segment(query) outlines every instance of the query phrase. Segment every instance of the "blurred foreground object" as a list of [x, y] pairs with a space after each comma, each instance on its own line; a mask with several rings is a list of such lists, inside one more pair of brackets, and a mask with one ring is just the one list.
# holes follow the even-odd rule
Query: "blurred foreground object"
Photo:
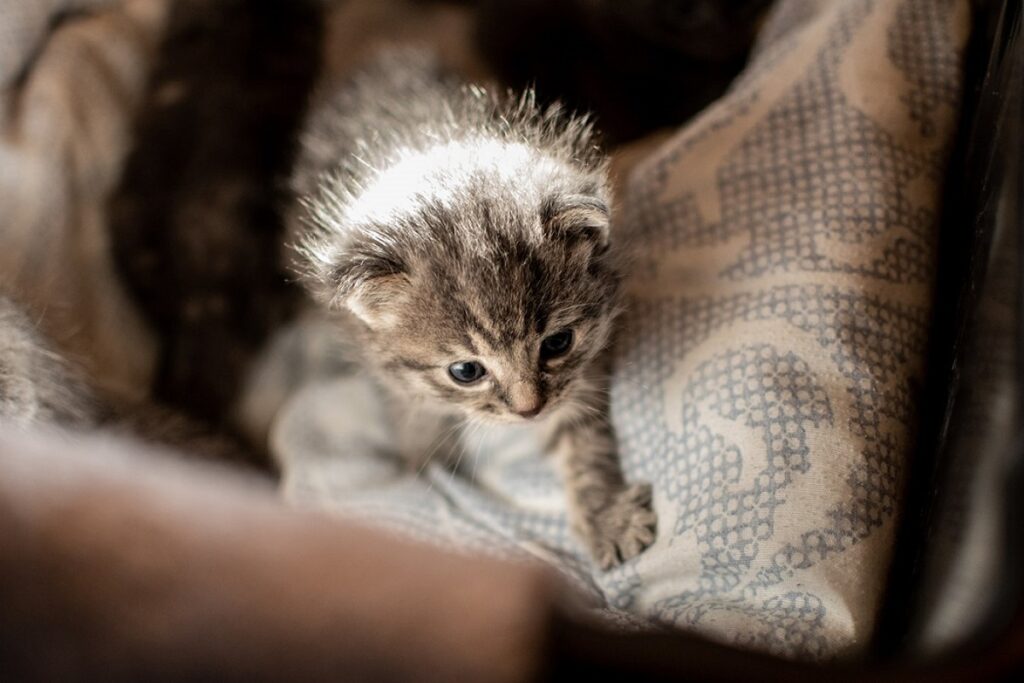
[[32, 436], [0, 432], [0, 676], [5, 680], [317, 680], [518, 681], [536, 675], [554, 587], [541, 569], [446, 555], [437, 550], [409, 545], [311, 513], [290, 510], [278, 502], [272, 490], [237, 474], [179, 463], [145, 451], [141, 445], [78, 437], [73, 448], [66, 435]]

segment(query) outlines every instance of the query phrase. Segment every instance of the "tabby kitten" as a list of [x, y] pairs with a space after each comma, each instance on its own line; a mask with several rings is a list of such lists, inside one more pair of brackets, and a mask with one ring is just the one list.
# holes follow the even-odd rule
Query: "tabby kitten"
[[618, 305], [619, 275], [609, 240], [610, 200], [605, 161], [594, 147], [590, 123], [554, 108], [539, 110], [530, 91], [519, 98], [504, 98], [447, 80], [430, 56], [416, 52], [387, 52], [343, 85], [325, 88], [308, 121], [292, 185], [297, 196], [292, 225], [299, 248], [298, 267], [313, 296], [337, 314], [345, 336], [355, 342], [363, 361], [408, 413], [402, 441], [410, 451], [428, 452], [419, 438], [431, 424], [436, 435], [446, 416], [510, 424], [532, 423], [542, 430], [563, 471], [573, 526], [601, 568], [609, 568], [637, 555], [654, 540], [656, 523], [649, 484], [626, 484], [619, 465], [615, 434], [608, 415], [609, 349]]

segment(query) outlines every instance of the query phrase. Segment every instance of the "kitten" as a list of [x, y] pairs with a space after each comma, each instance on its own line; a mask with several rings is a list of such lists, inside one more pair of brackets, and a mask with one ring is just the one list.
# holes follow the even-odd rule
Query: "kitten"
[[619, 274], [609, 240], [610, 197], [604, 158], [597, 152], [587, 119], [569, 116], [556, 107], [539, 110], [530, 91], [519, 98], [504, 98], [447, 80], [429, 54], [388, 51], [344, 85], [325, 88], [307, 123], [292, 185], [297, 196], [290, 227], [299, 246], [298, 268], [313, 297], [337, 314], [344, 335], [360, 350], [361, 360], [409, 413], [400, 442], [410, 444], [432, 424], [435, 431], [450, 416], [508, 424], [537, 424], [562, 468], [573, 526], [601, 568], [609, 568], [637, 555], [654, 540], [656, 523], [649, 484], [626, 484], [619, 465], [615, 435], [608, 413], [609, 351], [618, 304]]

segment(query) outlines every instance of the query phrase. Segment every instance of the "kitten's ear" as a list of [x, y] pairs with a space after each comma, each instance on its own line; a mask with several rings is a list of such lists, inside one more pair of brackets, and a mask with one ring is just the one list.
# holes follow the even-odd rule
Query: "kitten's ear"
[[378, 327], [391, 323], [397, 314], [397, 306], [408, 292], [409, 272], [405, 261], [387, 246], [375, 240], [364, 239], [343, 246], [328, 244], [304, 250], [312, 263], [308, 279], [315, 297], [333, 310], [347, 309], [371, 327]]
[[607, 202], [601, 198], [589, 195], [560, 195], [548, 199], [542, 209], [542, 222], [545, 233], [551, 239], [560, 241], [589, 255], [600, 254], [607, 250], [609, 242], [609, 230], [610, 210]]

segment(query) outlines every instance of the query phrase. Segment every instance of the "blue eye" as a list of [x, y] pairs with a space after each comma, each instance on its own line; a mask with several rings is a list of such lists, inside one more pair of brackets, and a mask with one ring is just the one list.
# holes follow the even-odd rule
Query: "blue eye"
[[485, 369], [480, 363], [473, 361], [464, 361], [455, 363], [449, 366], [448, 371], [451, 377], [457, 382], [463, 384], [470, 384], [475, 382], [482, 378], [486, 373]]
[[573, 334], [572, 330], [563, 330], [546, 337], [541, 343], [540, 355], [542, 359], [552, 359], [563, 355], [568, 352], [572, 345], [573, 341]]

